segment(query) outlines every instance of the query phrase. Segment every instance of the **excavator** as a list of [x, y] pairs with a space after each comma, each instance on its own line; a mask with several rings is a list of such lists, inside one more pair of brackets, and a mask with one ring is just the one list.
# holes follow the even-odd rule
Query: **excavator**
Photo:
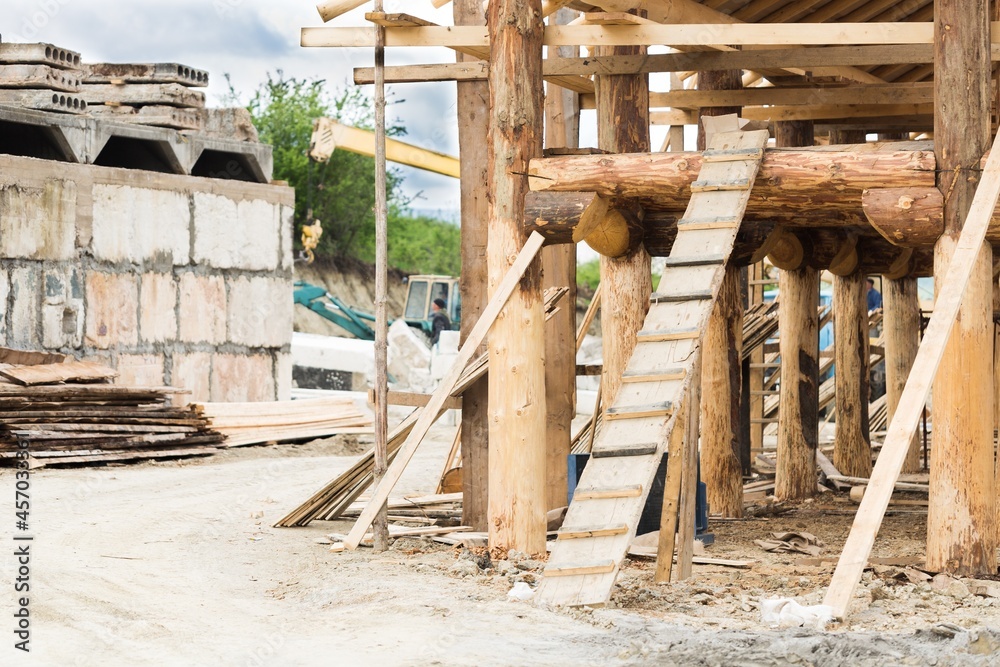
[[[461, 300], [457, 277], [439, 275], [414, 275], [407, 279], [408, 289], [403, 318], [408, 325], [422, 332], [429, 339], [432, 327], [431, 303], [441, 297], [447, 304], [447, 314], [454, 330], [459, 329], [461, 318]], [[375, 332], [370, 324], [375, 320], [374, 315], [353, 308], [323, 288], [298, 280], [295, 284], [294, 301], [332, 322], [359, 339], [375, 340]], [[373, 132], [348, 126], [328, 118], [319, 118], [315, 120], [309, 155], [316, 162], [328, 161], [334, 150], [338, 148], [374, 157], [375, 138]], [[387, 142], [387, 160], [458, 178], [459, 174], [458, 158], [425, 149], [390, 138]], [[303, 256], [306, 262], [311, 264], [314, 251], [323, 232], [319, 220], [302, 227]]]
[[[444, 299], [447, 304], [447, 314], [454, 330], [459, 329], [461, 314], [461, 299], [458, 287], [458, 279], [450, 276], [434, 275], [416, 275], [408, 277], [408, 291], [403, 316], [404, 321], [411, 327], [423, 333], [428, 341], [432, 332], [432, 322], [431, 303], [438, 298]], [[303, 281], [295, 281], [294, 302], [305, 307], [338, 326], [357, 338], [364, 340], [375, 340], [375, 331], [371, 325], [375, 320], [375, 316], [348, 305], [322, 288]]]

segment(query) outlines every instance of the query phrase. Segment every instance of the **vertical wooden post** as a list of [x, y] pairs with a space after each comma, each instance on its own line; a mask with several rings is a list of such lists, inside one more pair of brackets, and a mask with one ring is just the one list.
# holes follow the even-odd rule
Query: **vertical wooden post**
[[[388, 421], [387, 410], [388, 378], [387, 369], [388, 329], [387, 306], [387, 191], [384, 64], [385, 60], [385, 28], [377, 25], [374, 60], [375, 68], [375, 225], [375, 317], [376, 321], [374, 348], [375, 374], [375, 439], [373, 477], [376, 488], [382, 480], [387, 468]], [[385, 551], [389, 548], [387, 506], [384, 502], [373, 521], [373, 547], [376, 554]], [[382, 9], [382, 0], [375, 0], [375, 11], [379, 13]]]
[[[547, 445], [546, 474], [547, 510], [567, 505], [567, 458], [570, 451], [572, 421], [575, 415], [576, 371], [576, 245], [560, 244], [546, 247], [542, 249], [543, 288], [562, 287], [570, 288], [560, 308], [546, 324], [545, 336], [547, 429], [546, 439]], [[577, 147], [579, 138], [579, 97], [574, 91], [548, 84], [545, 102], [545, 146], [550, 147]], [[549, 21], [564, 26], [578, 15], [574, 11], [561, 9]], [[563, 47], [550, 48], [548, 58], [577, 56], [578, 47]]]
[[[918, 349], [920, 337], [920, 307], [918, 298], [916, 278], [889, 279], [883, 276], [883, 327], [885, 346], [886, 378], [886, 398], [888, 421], [892, 420]], [[920, 441], [915, 430], [902, 471], [910, 473], [919, 472], [922, 467]]]
[[[546, 425], [543, 317], [540, 262], [536, 259], [520, 281], [520, 289], [512, 295], [494, 325], [489, 340], [491, 372], [489, 376], [490, 443], [489, 540], [491, 548], [502, 550], [517, 549], [533, 555], [545, 553], [545, 492]], [[487, 15], [491, 54], [489, 77], [490, 105], [488, 143], [489, 234], [488, 259], [491, 293], [509, 269], [525, 241], [521, 223], [527, 186], [528, 161], [542, 154], [543, 123], [542, 36], [541, 0], [492, 0]]]
[[[933, 432], [927, 538], [927, 568], [967, 575], [995, 573], [997, 538], [993, 465], [993, 395], [992, 250], [985, 242], [974, 265], [972, 276], [933, 385]], [[938, 0], [934, 5], [935, 33], [935, 151], [938, 167], [938, 185], [945, 197], [944, 212], [945, 231], [935, 247], [935, 275], [944, 276], [976, 189], [980, 159], [988, 144], [990, 133], [990, 57], [989, 4], [975, 0]]]
[[[465, 341], [479, 317], [488, 300], [487, 241], [488, 236], [487, 166], [486, 154], [481, 148], [488, 129], [489, 99], [489, 85], [487, 81], [457, 82], [457, 109], [460, 151], [461, 189], [461, 265], [460, 288], [462, 300], [461, 343]], [[488, 482], [489, 478], [488, 451], [488, 379], [484, 377], [463, 392], [461, 435], [463, 502], [463, 524], [479, 531], [487, 531]], [[456, 25], [485, 25], [485, 17], [481, 0], [454, 0], [454, 20]], [[458, 61], [475, 59], [458, 53]]]
[[[812, 496], [816, 490], [816, 452], [818, 445], [818, 326], [819, 280], [817, 271], [808, 267], [783, 271], [779, 275], [779, 317], [781, 370], [776, 482], [775, 495], [778, 500], [799, 500]], [[808, 146], [813, 144], [813, 123], [809, 121], [789, 121], [775, 123], [776, 144], [780, 147]]]
[[872, 457], [870, 441], [869, 408], [869, 321], [867, 307], [867, 278], [859, 270], [849, 275], [834, 277], [833, 307], [835, 312], [834, 323], [836, 407], [836, 426], [834, 463], [841, 474], [858, 477], [869, 477], [872, 470]]
[[[602, 392], [606, 406], [613, 404], [621, 384], [622, 376], [636, 343], [636, 336], [647, 312], [652, 289], [650, 256], [640, 244], [637, 249], [622, 257], [614, 258], [601, 257], [601, 282], [603, 289], [601, 317], [603, 346]], [[596, 102], [599, 148], [616, 153], [650, 151], [648, 75], [595, 75]], [[645, 53], [646, 47], [597, 47], [596, 55], [639, 55]]]
[[[699, 433], [701, 393], [701, 354], [698, 350], [692, 369], [692, 380], [689, 386], [686, 399], [688, 407], [685, 412], [686, 420], [684, 424], [678, 422], [674, 428], [685, 428], [682, 452], [681, 481], [678, 522], [677, 549], [677, 580], [683, 580], [692, 577], [692, 561], [696, 528], [696, 498], [698, 479]], [[660, 557], [666, 557], [662, 550], [659, 550]]]
[[702, 476], [706, 486], [708, 503], [713, 513], [720, 513], [725, 517], [743, 517], [742, 467], [740, 457], [740, 421], [742, 326], [742, 302], [740, 268], [728, 265], [717, 302], [710, 318], [702, 347], [701, 404], [701, 428]]
[[[750, 367], [746, 384], [749, 397], [750, 456], [752, 460], [755, 455], [763, 451], [764, 411], [764, 398], [763, 394], [765, 370], [762, 365], [765, 360], [764, 347], [760, 346], [751, 353], [749, 360]], [[748, 305], [752, 306], [763, 302], [763, 294], [764, 266], [762, 261], [748, 267]]]
[[[740, 287], [740, 268], [727, 266], [724, 282], [709, 321], [702, 347], [701, 410], [701, 428], [702, 474], [706, 486], [708, 503], [713, 512], [721, 512], [724, 517], [743, 517], [742, 470], [740, 459], [740, 431], [742, 380], [741, 348], [742, 344], [743, 302]], [[730, 90], [742, 88], [741, 70], [698, 72], [698, 90]], [[702, 108], [699, 116], [717, 116], [740, 112], [742, 107]], [[704, 127], [699, 123], [698, 150], [705, 148]]]

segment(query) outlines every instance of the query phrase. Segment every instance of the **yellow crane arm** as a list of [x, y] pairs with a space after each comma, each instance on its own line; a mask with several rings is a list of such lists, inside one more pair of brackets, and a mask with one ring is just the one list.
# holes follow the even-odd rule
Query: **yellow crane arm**
[[[314, 121], [314, 128], [310, 148], [310, 156], [317, 161], [324, 162], [328, 160], [335, 149], [339, 148], [368, 156], [375, 156], [375, 136], [374, 132], [341, 124], [331, 118], [319, 118]], [[449, 155], [429, 150], [390, 138], [386, 140], [386, 158], [390, 161], [457, 178], [460, 177], [459, 159]]]

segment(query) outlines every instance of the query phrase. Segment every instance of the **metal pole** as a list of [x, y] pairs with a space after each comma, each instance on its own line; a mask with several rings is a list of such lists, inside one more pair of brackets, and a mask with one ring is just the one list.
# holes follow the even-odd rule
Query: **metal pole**
[[[385, 64], [385, 28], [376, 24], [375, 63], [375, 128], [376, 136], [375, 161], [376, 282], [375, 313], [376, 317], [374, 353], [375, 357], [375, 444], [374, 487], [378, 487], [387, 468], [387, 345], [387, 222], [385, 100], [384, 68]], [[383, 505], [373, 521], [374, 550], [379, 553], [388, 549], [387, 503]], [[383, 6], [382, 0], [375, 0], [374, 10], [381, 13]]]

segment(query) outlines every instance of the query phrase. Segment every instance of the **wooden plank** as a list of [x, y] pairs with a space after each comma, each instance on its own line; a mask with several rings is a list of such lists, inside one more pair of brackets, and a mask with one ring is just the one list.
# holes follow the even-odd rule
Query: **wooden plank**
[[[542, 43], [547, 46], [583, 46], [597, 44], [604, 46], [730, 46], [759, 45], [763, 46], [804, 45], [929, 44], [933, 42], [933, 25], [929, 23], [848, 23], [810, 24], [808, 31], [796, 24], [703, 24], [623, 26], [546, 26]], [[486, 28], [477, 26], [434, 26], [430, 27], [391, 27], [386, 29], [386, 45], [390, 47], [409, 46], [434, 46], [474, 48], [485, 48], [489, 44]], [[302, 29], [300, 42], [303, 47], [351, 47], [374, 48], [374, 28], [340, 28], [318, 27]], [[712, 35], [712, 44], [705, 44], [705, 35]]]
[[574, 492], [573, 497], [573, 501], [615, 499], [622, 498], [639, 497], [642, 492], [642, 485], [630, 485], [618, 488], [603, 487], [577, 488]]
[[872, 474], [868, 489], [859, 508], [824, 601], [834, 609], [835, 617], [844, 617], [871, 550], [908, 451], [912, 434], [916, 429], [967, 287], [1000, 193], [1000, 134], [993, 144], [967, 217], [936, 299], [933, 313], [925, 332]]
[[75, 381], [89, 382], [110, 380], [118, 376], [118, 371], [94, 362], [76, 361], [68, 361], [64, 363], [24, 366], [16, 366], [0, 368], [0, 376], [26, 386], [44, 384], [54, 384], [62, 382]]
[[673, 413], [674, 407], [670, 401], [663, 401], [663, 402], [646, 405], [622, 406], [613, 406], [608, 408], [605, 412], [604, 418], [608, 421], [620, 419], [634, 419], [648, 417], [668, 416]]
[[637, 333], [638, 342], [645, 343], [674, 341], [687, 340], [694, 340], [700, 338], [701, 332], [697, 329], [677, 329], [673, 330], [642, 330]]
[[[679, 515], [683, 459], [681, 455], [685, 429], [675, 427], [671, 435], [668, 458], [657, 550], [657, 561], [654, 579], [657, 583], [669, 583], [671, 579]], [[678, 418], [678, 423], [686, 423], [686, 414], [691, 402], [687, 401]]]
[[740, 90], [680, 90], [663, 93], [650, 94], [650, 107], [666, 107], [692, 110], [706, 107], [778, 105], [854, 105], [903, 104], [907, 105], [928, 104], [933, 102], [933, 83], [901, 83], [871, 84], [832, 88], [817, 87], [799, 88], [747, 88]]
[[591, 450], [591, 457], [596, 458], [628, 457], [635, 456], [649, 456], [657, 453], [659, 449], [658, 443], [616, 444], [603, 444], [596, 446]]
[[555, 567], [547, 567], [545, 571], [545, 577], [562, 577], [606, 573], [613, 572], [616, 568], [615, 562], [609, 559], [594, 563], [584, 564], [572, 564], [562, 565]]
[[528, 240], [508, 272], [500, 283], [477, 323], [460, 350], [451, 371], [444, 377], [401, 448], [399, 453], [386, 472], [386, 476], [374, 491], [372, 500], [361, 515], [345, 541], [346, 548], [355, 549], [364, 533], [371, 524], [378, 509], [385, 501], [423, 438], [458, 380], [505, 304], [517, 287], [521, 277], [528, 268], [541, 248], [544, 240], [540, 234], [534, 233]]
[[621, 535], [627, 533], [629, 529], [625, 523], [612, 526], [594, 526], [588, 527], [570, 526], [572, 527], [563, 526], [557, 533], [557, 540], [576, 539]]
[[[433, 395], [430, 394], [389, 390], [387, 398], [389, 405], [395, 405], [411, 407], [423, 407], [427, 405]], [[447, 399], [443, 407], [446, 409], [462, 409], [462, 402], [461, 398], [451, 396]], [[368, 395], [368, 402], [374, 403], [374, 390], [369, 390]]]

